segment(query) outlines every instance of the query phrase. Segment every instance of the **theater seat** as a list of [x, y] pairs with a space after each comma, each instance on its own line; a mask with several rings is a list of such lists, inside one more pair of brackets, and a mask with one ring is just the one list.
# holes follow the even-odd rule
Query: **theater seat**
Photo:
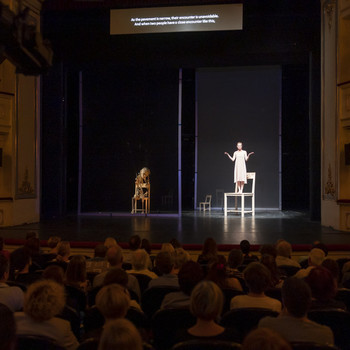
[[225, 350], [237, 350], [241, 349], [241, 345], [237, 343], [225, 341], [216, 341], [196, 340], [191, 340], [182, 342], [175, 344], [172, 348], [172, 350], [218, 350], [216, 349]]
[[17, 338], [16, 350], [65, 350], [65, 348], [60, 346], [55, 342], [52, 339], [41, 336], [34, 336], [26, 335], [24, 336], [18, 335]]
[[230, 310], [230, 303], [232, 298], [238, 295], [243, 295], [244, 293], [244, 292], [228, 288], [223, 288], [222, 291], [224, 295], [224, 302], [222, 314], [224, 314]]
[[148, 285], [152, 278], [148, 276], [143, 274], [133, 273], [131, 274], [133, 275], [137, 278], [139, 285], [141, 293], [142, 294], [148, 287]]
[[295, 275], [300, 269], [300, 268], [296, 266], [282, 265], [277, 267], [279, 268], [278, 269], [281, 274], [287, 277], [291, 277]]
[[309, 342], [292, 342], [291, 345], [293, 349], [294, 350], [337, 350], [340, 349], [334, 346], [324, 345], [323, 345], [315, 343]]

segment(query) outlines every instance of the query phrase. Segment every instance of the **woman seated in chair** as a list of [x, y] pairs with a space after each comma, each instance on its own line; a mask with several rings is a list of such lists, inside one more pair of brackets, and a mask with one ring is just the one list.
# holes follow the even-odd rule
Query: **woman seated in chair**
[[222, 340], [234, 342], [239, 341], [239, 337], [236, 331], [232, 329], [226, 329], [218, 324], [216, 322], [222, 311], [224, 299], [223, 293], [215, 283], [211, 281], [202, 281], [194, 288], [191, 294], [190, 309], [191, 313], [197, 318], [196, 323], [194, 326], [184, 331], [179, 332], [177, 336], [177, 342], [189, 340]]

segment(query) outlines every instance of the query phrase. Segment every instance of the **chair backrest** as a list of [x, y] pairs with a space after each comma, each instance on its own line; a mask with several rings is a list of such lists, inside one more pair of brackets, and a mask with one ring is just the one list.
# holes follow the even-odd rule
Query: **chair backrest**
[[137, 279], [139, 284], [141, 295], [148, 287], [148, 285], [152, 278], [146, 275], [137, 273], [132, 273]]
[[282, 266], [278, 266], [278, 269], [281, 274], [287, 277], [291, 277], [295, 275], [300, 269], [300, 268], [296, 266], [284, 265], [280, 265]]
[[330, 310], [315, 310], [309, 311], [308, 316], [311, 320], [317, 323], [328, 326], [332, 329], [334, 335], [335, 345], [342, 349], [349, 349], [350, 341], [350, 313], [345, 311], [332, 309]]
[[205, 203], [206, 203], [210, 204], [212, 199], [212, 195], [206, 195], [205, 199]]
[[41, 336], [27, 335], [18, 335], [17, 338], [16, 350], [65, 350], [65, 348], [59, 345], [51, 339], [46, 337]]
[[199, 350], [197, 349], [204, 350], [218, 350], [216, 349], [225, 350], [237, 350], [241, 349], [241, 344], [240, 344], [233, 342], [226, 341], [222, 341], [216, 340], [218, 341], [196, 340], [189, 340], [187, 341], [181, 342], [177, 344], [172, 347], [172, 350]]
[[89, 338], [87, 339], [81, 343], [77, 349], [78, 350], [97, 350], [98, 348], [99, 343], [99, 339], [95, 338]]
[[241, 337], [242, 342], [245, 336], [245, 335], [249, 333], [252, 329], [256, 327], [261, 319], [267, 316], [276, 317], [278, 316], [278, 312], [269, 309], [259, 308], [240, 308], [238, 309], [234, 309], [226, 313], [222, 318], [221, 323], [223, 327], [230, 328], [236, 328]]
[[282, 295], [281, 288], [271, 288], [265, 291], [266, 296], [270, 297], [271, 298], [276, 299], [282, 302]]
[[230, 303], [232, 298], [238, 295], [241, 295], [245, 293], [243, 292], [228, 288], [227, 288], [222, 289], [222, 290], [224, 297], [224, 301], [223, 310], [222, 314], [224, 314], [230, 310]]
[[160, 307], [165, 295], [169, 293], [174, 292], [179, 290], [179, 288], [171, 287], [154, 287], [148, 289], [144, 292], [142, 296], [141, 305], [142, 309], [149, 318], [152, 318], [153, 315]]
[[152, 325], [154, 337], [154, 345], [157, 350], [170, 349], [176, 342], [176, 335], [179, 330], [187, 329], [194, 325], [197, 319], [192, 315], [188, 309], [163, 309], [165, 310], [160, 310], [155, 313], [152, 319]]
[[293, 350], [337, 350], [338, 348], [334, 346], [326, 345], [319, 344], [310, 342], [292, 342], [290, 343], [291, 345]]
[[[252, 180], [251, 193], [254, 194], [255, 192], [255, 185], [256, 173], [254, 172], [248, 172], [246, 173], [247, 179], [248, 180]], [[235, 191], [237, 192], [238, 187], [237, 182], [235, 186]]]

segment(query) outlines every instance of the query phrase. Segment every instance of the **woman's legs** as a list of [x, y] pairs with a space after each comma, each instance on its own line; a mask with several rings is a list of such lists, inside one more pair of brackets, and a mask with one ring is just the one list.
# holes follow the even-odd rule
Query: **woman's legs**
[[243, 192], [244, 182], [245, 181], [239, 181], [237, 182], [238, 188], [238, 192], [241, 193]]

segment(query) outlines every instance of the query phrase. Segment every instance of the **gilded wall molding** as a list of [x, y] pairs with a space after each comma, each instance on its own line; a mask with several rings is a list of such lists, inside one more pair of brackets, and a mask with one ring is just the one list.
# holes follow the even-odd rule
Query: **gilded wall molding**
[[336, 0], [326, 0], [323, 5], [324, 14], [326, 15], [327, 19], [328, 27], [331, 32], [333, 21], [333, 17], [335, 13], [336, 7]]

